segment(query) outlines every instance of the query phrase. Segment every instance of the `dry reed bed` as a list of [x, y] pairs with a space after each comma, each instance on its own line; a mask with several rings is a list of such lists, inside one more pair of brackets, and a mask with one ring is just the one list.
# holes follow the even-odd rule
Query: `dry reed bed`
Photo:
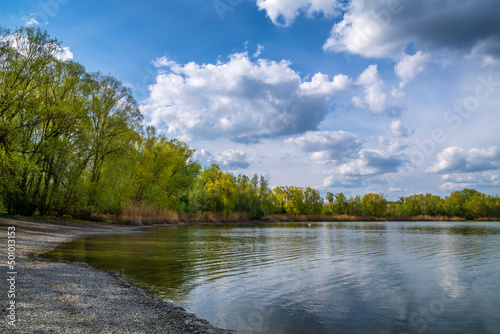
[[440, 216], [421, 215], [409, 217], [401, 217], [397, 216], [389, 217], [362, 216], [350, 215], [296, 215], [276, 214], [263, 216], [262, 221], [279, 222], [291, 221], [295, 222], [302, 221], [369, 221], [438, 221], [465, 221], [465, 218]]

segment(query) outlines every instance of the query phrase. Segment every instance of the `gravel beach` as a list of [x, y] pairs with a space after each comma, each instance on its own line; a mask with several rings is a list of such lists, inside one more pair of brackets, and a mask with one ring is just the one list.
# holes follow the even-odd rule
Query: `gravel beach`
[[[117, 273], [97, 270], [85, 264], [53, 262], [29, 255], [48, 251], [62, 243], [76, 238], [95, 235], [126, 233], [141, 233], [142, 227], [135, 227], [98, 223], [66, 223], [62, 222], [52, 223], [32, 222], [4, 219], [0, 218], [1, 242], [1, 278], [0, 332], [5, 333], [231, 333], [231, 331], [218, 329], [173, 304], [128, 283]], [[9, 299], [8, 294], [11, 285], [8, 279], [10, 270], [7, 265], [8, 253], [8, 227], [15, 227], [15, 297]], [[15, 300], [15, 328], [8, 323], [9, 305], [11, 300]]]

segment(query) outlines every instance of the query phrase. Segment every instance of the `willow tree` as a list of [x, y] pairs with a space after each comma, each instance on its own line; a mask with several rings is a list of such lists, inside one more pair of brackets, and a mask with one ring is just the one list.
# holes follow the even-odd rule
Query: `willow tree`
[[189, 195], [190, 206], [192, 211], [207, 211], [220, 213], [231, 214], [235, 210], [237, 199], [237, 191], [235, 186], [233, 177], [229, 173], [223, 172], [217, 164], [212, 164], [210, 167], [202, 171]]
[[30, 176], [38, 173], [44, 173], [32, 158], [37, 149], [32, 140], [40, 137], [39, 129], [43, 122], [43, 114], [40, 109], [41, 105], [40, 100], [44, 87], [50, 84], [51, 78], [48, 74], [57, 61], [55, 56], [60, 49], [59, 43], [40, 30], [32, 28], [21, 28], [12, 32], [6, 29], [0, 29], [0, 184], [2, 196], [10, 213], [32, 213], [38, 204], [29, 198], [28, 189], [30, 185]]
[[99, 194], [102, 172], [105, 163], [114, 156], [126, 153], [130, 147], [134, 132], [138, 131], [143, 117], [138, 108], [136, 103], [131, 94], [130, 90], [113, 77], [95, 73], [86, 75], [84, 87], [84, 93], [88, 97], [85, 106], [87, 112], [88, 122], [86, 130], [88, 134], [89, 166], [87, 204], [92, 208], [100, 208], [99, 200], [106, 200]]
[[199, 164], [192, 161], [194, 150], [189, 148], [185, 143], [174, 139], [168, 140], [164, 135], [157, 135], [155, 128], [149, 126], [146, 130], [146, 137], [142, 139], [141, 145], [138, 149], [132, 176], [133, 183], [131, 190], [131, 198], [138, 202], [143, 201], [156, 204], [160, 208], [166, 208], [179, 211], [181, 208], [181, 201], [187, 194], [199, 172], [200, 168]]

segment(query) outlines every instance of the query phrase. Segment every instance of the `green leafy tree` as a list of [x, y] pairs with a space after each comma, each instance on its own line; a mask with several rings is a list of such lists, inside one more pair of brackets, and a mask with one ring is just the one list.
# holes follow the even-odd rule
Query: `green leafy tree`
[[102, 168], [107, 159], [113, 155], [119, 155], [126, 151], [130, 144], [131, 132], [138, 130], [143, 117], [139, 111], [138, 107], [129, 90], [113, 77], [101, 75], [100, 72], [86, 76], [84, 93], [89, 97], [86, 106], [88, 111], [89, 125], [88, 133], [89, 133], [90, 163], [88, 202], [91, 207], [98, 207], [101, 199], [101, 201], [105, 199], [99, 194]]
[[185, 143], [175, 140], [169, 140], [163, 136], [156, 136], [156, 130], [152, 127], [148, 127], [146, 131], [147, 135], [139, 149], [136, 156], [134, 172], [132, 174], [133, 185], [131, 197], [138, 202], [145, 201], [150, 203], [154, 203], [161, 209], [167, 208], [171, 210], [179, 210], [181, 205], [181, 199], [192, 186], [200, 168], [199, 164], [192, 161], [194, 150], [190, 149]]
[[50, 79], [46, 72], [56, 60], [54, 56], [60, 45], [39, 29], [31, 28], [21, 28], [12, 32], [1, 27], [0, 32], [0, 188], [9, 213], [20, 213], [31, 214], [36, 208], [36, 204], [30, 198], [28, 191], [30, 175], [42, 172], [35, 162], [30, 159], [31, 147], [29, 139], [34, 133], [42, 121], [38, 111], [40, 92]]
[[304, 209], [303, 213], [308, 214], [320, 214], [323, 206], [323, 201], [318, 190], [308, 187], [304, 190], [303, 189], [304, 195]]
[[444, 199], [443, 207], [446, 215], [451, 216], [449, 217], [455, 216], [469, 218], [471, 218], [471, 215], [467, 214], [465, 206], [466, 201], [478, 192], [473, 189], [464, 189], [460, 191], [456, 191], [452, 192], [449, 196]]
[[363, 208], [361, 196], [358, 195], [353, 197], [351, 196], [348, 201], [347, 206], [347, 212], [349, 215], [353, 215], [360, 216], [364, 214], [363, 212]]
[[223, 172], [217, 164], [212, 164], [211, 167], [202, 171], [193, 190], [190, 195], [190, 201], [193, 211], [206, 211], [229, 214], [234, 212], [237, 196], [236, 189], [233, 178], [230, 174]]
[[377, 217], [381, 217], [385, 215], [386, 211], [387, 204], [387, 200], [383, 196], [378, 194], [369, 193], [364, 195], [362, 199], [362, 204], [364, 215], [368, 215]]
[[341, 192], [336, 194], [335, 195], [335, 212], [339, 214], [345, 214], [347, 213], [347, 209], [348, 201], [345, 195]]
[[488, 216], [488, 207], [486, 199], [486, 195], [483, 193], [475, 192], [471, 196], [467, 198], [464, 204], [463, 209], [464, 209], [466, 218], [470, 219]]

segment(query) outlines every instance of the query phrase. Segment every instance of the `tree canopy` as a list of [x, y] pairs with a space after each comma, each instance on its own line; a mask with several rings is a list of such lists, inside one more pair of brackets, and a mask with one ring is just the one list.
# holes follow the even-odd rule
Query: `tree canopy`
[[278, 186], [271, 189], [268, 180], [261, 176], [234, 175], [224, 171], [216, 164], [204, 168], [193, 159], [195, 151], [184, 142], [167, 138], [152, 127], [143, 128], [143, 117], [129, 89], [112, 76], [87, 72], [83, 66], [73, 61], [62, 61], [58, 56], [62, 49], [58, 41], [49, 37], [47, 33], [35, 28], [22, 28], [12, 31], [0, 27], [0, 205], [10, 214], [35, 215], [70, 215], [87, 218], [94, 213], [119, 214], [133, 203], [146, 203], [160, 210], [170, 210], [180, 213], [213, 212], [228, 215], [242, 211], [250, 218], [258, 218], [269, 214], [310, 215], [321, 214], [367, 216], [455, 216], [471, 219], [482, 217], [500, 217], [500, 198], [469, 189], [457, 190], [444, 198], [430, 194], [421, 194], [402, 197], [396, 202], [390, 202], [381, 194], [368, 193], [363, 196], [346, 197], [343, 193], [327, 193], [324, 200], [318, 190], [310, 187]]

